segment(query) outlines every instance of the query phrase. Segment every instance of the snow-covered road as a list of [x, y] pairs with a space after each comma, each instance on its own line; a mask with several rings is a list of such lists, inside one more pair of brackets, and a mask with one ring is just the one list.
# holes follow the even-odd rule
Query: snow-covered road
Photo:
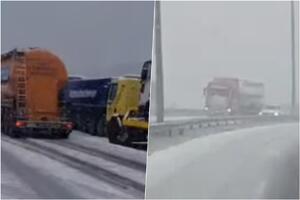
[[37, 139], [12, 139], [2, 135], [1, 155], [2, 167], [1, 165], [2, 180], [1, 184], [2, 194], [2, 198], [97, 198], [143, 198], [144, 194], [146, 162], [146, 152], [109, 143], [106, 138], [95, 137], [76, 131], [70, 135], [70, 138], [65, 140]]
[[287, 123], [285, 124], [280, 124], [229, 131], [222, 133], [194, 139], [184, 143], [175, 145], [165, 150], [154, 152], [148, 157], [147, 170], [146, 197], [149, 198], [244, 198], [297, 198], [299, 194], [299, 183], [298, 179], [299, 175], [299, 124], [295, 123]]

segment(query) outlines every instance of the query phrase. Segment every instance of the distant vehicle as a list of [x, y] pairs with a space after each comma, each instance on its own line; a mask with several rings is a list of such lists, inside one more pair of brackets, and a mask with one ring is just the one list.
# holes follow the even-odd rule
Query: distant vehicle
[[67, 71], [62, 61], [54, 54], [44, 49], [36, 48], [30, 48], [21, 50], [16, 49], [1, 55], [1, 111], [2, 131], [6, 134], [14, 137], [21, 136], [46, 134], [55, 137], [67, 138], [72, 130], [72, 123], [68, 122], [62, 115], [61, 111], [62, 107], [59, 101], [59, 94], [63, 88], [67, 81]]
[[265, 84], [246, 80], [240, 80], [236, 78], [214, 78], [207, 86], [204, 90], [205, 100], [205, 105], [204, 110], [211, 114], [258, 114], [263, 107], [264, 103], [264, 85]]
[[263, 116], [261, 115], [263, 115], [266, 116], [264, 115], [271, 116], [276, 116], [283, 115], [283, 111], [282, 113], [280, 106], [276, 105], [268, 105], [264, 107], [260, 113], [259, 111], [259, 115]]

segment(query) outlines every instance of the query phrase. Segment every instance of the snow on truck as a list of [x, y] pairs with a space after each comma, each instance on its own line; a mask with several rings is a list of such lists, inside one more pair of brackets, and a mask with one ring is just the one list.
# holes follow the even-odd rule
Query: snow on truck
[[245, 80], [241, 80], [234, 78], [216, 78], [209, 82], [204, 90], [205, 100], [205, 105], [204, 109], [210, 114], [258, 114], [262, 109], [264, 105], [264, 84], [262, 83]]
[[57, 56], [46, 50], [38, 48], [30, 48], [22, 50], [16, 49], [1, 55], [1, 117], [2, 123], [1, 128], [3, 133], [12, 136], [18, 136], [32, 134], [46, 134], [57, 137], [67, 138], [72, 130], [72, 123], [68, 122], [62, 117], [61, 108], [59, 100], [59, 93], [67, 81], [67, 71], [62, 61]]

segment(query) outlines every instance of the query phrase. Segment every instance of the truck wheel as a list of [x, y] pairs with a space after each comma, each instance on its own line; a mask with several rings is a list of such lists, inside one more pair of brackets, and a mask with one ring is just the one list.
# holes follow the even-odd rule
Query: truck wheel
[[103, 118], [100, 118], [96, 124], [95, 131], [96, 129], [96, 133], [98, 136], [102, 136], [102, 137], [106, 136], [105, 129], [104, 121]]
[[1, 125], [3, 128], [3, 133], [7, 135], [8, 129], [8, 119], [6, 109], [4, 109], [4, 113], [0, 113], [4, 116], [1, 118]]
[[76, 125], [76, 129], [80, 131], [83, 131], [83, 124], [82, 126], [81, 122], [77, 122]]
[[4, 134], [9, 135], [10, 130], [9, 129], [9, 125], [7, 120], [4, 120], [3, 125], [3, 132]]
[[79, 130], [85, 133], [89, 133], [90, 135], [87, 121], [80, 121], [79, 126], [80, 124], [80, 129]]
[[108, 127], [107, 131], [109, 142], [116, 144], [121, 144], [126, 146], [130, 145], [131, 142], [131, 138], [129, 134], [128, 133], [126, 128], [122, 126], [120, 118], [114, 117], [114, 119], [113, 117], [109, 123], [108, 122]]
[[16, 132], [18, 131], [13, 129], [11, 133], [11, 137], [16, 138], [20, 138], [20, 136], [19, 132]]
[[13, 127], [14, 126], [13, 121], [13, 117], [11, 113], [12, 112], [7, 111], [9, 112], [6, 112], [5, 116], [4, 125], [4, 133], [9, 136], [12, 137], [16, 137], [19, 135], [15, 133], [15, 131]]
[[87, 124], [87, 132], [92, 135], [97, 135], [96, 126], [96, 121], [94, 120], [89, 120], [89, 122]]
[[130, 146], [131, 144], [131, 137], [127, 128], [125, 126], [120, 133], [119, 131], [119, 134], [117, 135], [117, 139], [119, 143], [126, 146]]
[[4, 126], [5, 122], [4, 118], [5, 120], [5, 108], [1, 108], [1, 120], [2, 118], [1, 123], [1, 131], [2, 133], [6, 132], [4, 131], [5, 127]]
[[68, 138], [70, 134], [71, 133], [64, 133], [60, 135], [60, 139], [68, 139]]
[[118, 132], [119, 132], [121, 131], [121, 127], [119, 125], [117, 121], [117, 118], [113, 117], [108, 123], [107, 128], [107, 132], [108, 138], [110, 143], [118, 144], [118, 142], [117, 138]]
[[66, 131], [64, 130], [59, 130], [61, 131], [57, 131], [53, 133], [51, 138], [56, 139], [67, 139], [68, 138], [70, 133], [66, 133]]

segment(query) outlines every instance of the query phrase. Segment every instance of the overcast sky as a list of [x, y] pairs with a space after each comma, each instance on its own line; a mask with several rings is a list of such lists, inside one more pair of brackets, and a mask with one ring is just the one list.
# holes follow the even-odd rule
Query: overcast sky
[[141, 66], [144, 60], [151, 59], [154, 5], [153, 2], [1, 2], [2, 6], [1, 14], [2, 42], [1, 47], [4, 52], [17, 47], [41, 47], [51, 50], [60, 57], [62, 58], [67, 67], [70, 74], [82, 75], [89, 77], [102, 77], [117, 76], [125, 74], [140, 74]]
[[290, 23], [290, 2], [163, 2], [161, 6], [162, 18], [162, 34], [165, 86], [165, 107], [203, 108], [203, 89], [209, 81], [218, 76], [236, 77], [265, 83], [266, 93], [266, 102], [273, 104], [290, 103], [291, 80]]

